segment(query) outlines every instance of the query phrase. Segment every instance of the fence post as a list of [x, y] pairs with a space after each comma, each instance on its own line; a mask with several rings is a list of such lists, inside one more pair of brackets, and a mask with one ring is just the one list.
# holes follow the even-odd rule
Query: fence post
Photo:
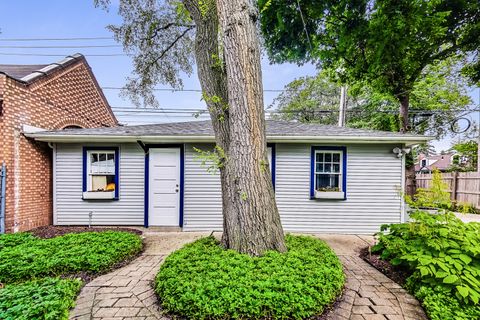
[[451, 191], [451, 199], [452, 201], [456, 201], [457, 199], [457, 188], [458, 176], [458, 172], [452, 172], [452, 176]]

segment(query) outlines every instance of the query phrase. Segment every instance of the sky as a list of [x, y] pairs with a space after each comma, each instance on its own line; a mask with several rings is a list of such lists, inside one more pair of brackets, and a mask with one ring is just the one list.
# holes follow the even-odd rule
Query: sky
[[[133, 68], [130, 58], [126, 56], [91, 56], [106, 54], [123, 54], [121, 47], [85, 47], [89, 46], [110, 46], [119, 45], [111, 38], [112, 34], [105, 27], [110, 24], [120, 24], [121, 20], [114, 3], [107, 12], [94, 6], [93, 0], [42, 0], [0, 0], [0, 12], [2, 16], [0, 23], [0, 64], [47, 64], [60, 60], [64, 57], [78, 52], [84, 54], [118, 119], [122, 124], [139, 124], [196, 120], [189, 111], [179, 115], [177, 109], [200, 109], [205, 107], [199, 91], [173, 92], [169, 90], [156, 92], [160, 107], [171, 111], [148, 113], [132, 110], [126, 112], [120, 110], [134, 105], [126, 98], [120, 96], [120, 91], [111, 87], [118, 88], [124, 86]], [[296, 78], [316, 74], [316, 68], [312, 65], [299, 66], [292, 64], [280, 64], [272, 65], [265, 56], [262, 63], [264, 93], [265, 107], [269, 106], [277, 95], [284, 86]], [[80, 38], [82, 37], [105, 37], [110, 39], [71, 41], [4, 41], [8, 39], [43, 38]], [[201, 88], [197, 77], [195, 73], [191, 77], [183, 76], [185, 90]], [[451, 137], [434, 143], [437, 151], [449, 148]], [[479, 90], [473, 90], [471, 94], [476, 102], [480, 97]], [[79, 46], [76, 48], [44, 48], [52, 46]], [[169, 88], [159, 84], [158, 88]]]

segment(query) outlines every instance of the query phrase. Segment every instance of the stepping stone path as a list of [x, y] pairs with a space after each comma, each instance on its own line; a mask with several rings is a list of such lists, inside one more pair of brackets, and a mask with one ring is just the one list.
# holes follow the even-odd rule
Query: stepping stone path
[[[107, 274], [97, 277], [83, 288], [70, 315], [70, 319], [83, 320], [119, 320], [136, 319], [140, 320], [169, 319], [163, 315], [153, 288], [153, 281], [162, 261], [167, 255], [185, 244], [208, 234], [202, 233], [150, 233], [145, 234], [146, 250], [142, 255], [126, 266]], [[333, 236], [318, 236], [327, 242], [335, 251], [341, 260], [347, 277], [347, 281], [344, 293], [337, 306], [328, 314], [327, 319], [332, 320], [398, 320], [423, 320], [427, 319], [418, 301], [397, 284], [358, 257], [357, 249], [368, 245], [368, 240], [355, 236]]]

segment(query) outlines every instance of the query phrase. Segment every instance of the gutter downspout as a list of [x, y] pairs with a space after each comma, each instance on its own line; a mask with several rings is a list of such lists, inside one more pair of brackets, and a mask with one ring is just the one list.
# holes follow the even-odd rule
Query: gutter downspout
[[[406, 196], [406, 167], [405, 169], [406, 161], [406, 154], [402, 154], [401, 165], [401, 193], [400, 198], [401, 196], [401, 202], [400, 206], [401, 210], [401, 223], [405, 223], [408, 219], [406, 209], [405, 194]], [[406, 146], [404, 145], [401, 147], [403, 148]]]
[[0, 234], [4, 234], [5, 232], [5, 216], [6, 196], [6, 167], [5, 162], [3, 162], [1, 168], [1, 193], [0, 220]]

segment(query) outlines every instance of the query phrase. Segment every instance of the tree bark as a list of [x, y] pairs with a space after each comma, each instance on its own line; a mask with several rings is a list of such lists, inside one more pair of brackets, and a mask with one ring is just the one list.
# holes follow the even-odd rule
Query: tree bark
[[400, 132], [405, 133], [409, 131], [410, 129], [408, 113], [409, 113], [409, 94], [406, 94], [399, 96], [400, 106]]
[[[199, 7], [198, 0], [183, 0], [197, 27], [195, 52], [199, 78], [215, 132], [217, 146], [221, 148], [224, 157], [219, 168], [222, 187], [223, 221], [223, 231], [222, 242], [225, 247], [252, 255], [261, 255], [267, 250], [286, 251], [283, 232], [277, 207], [267, 158], [262, 84], [260, 64], [260, 51], [256, 26], [257, 12], [253, 3], [246, 0], [224, 1], [220, 0], [216, 5], [213, 0], [207, 9]], [[219, 42], [219, 18], [220, 16], [223, 51]]]

